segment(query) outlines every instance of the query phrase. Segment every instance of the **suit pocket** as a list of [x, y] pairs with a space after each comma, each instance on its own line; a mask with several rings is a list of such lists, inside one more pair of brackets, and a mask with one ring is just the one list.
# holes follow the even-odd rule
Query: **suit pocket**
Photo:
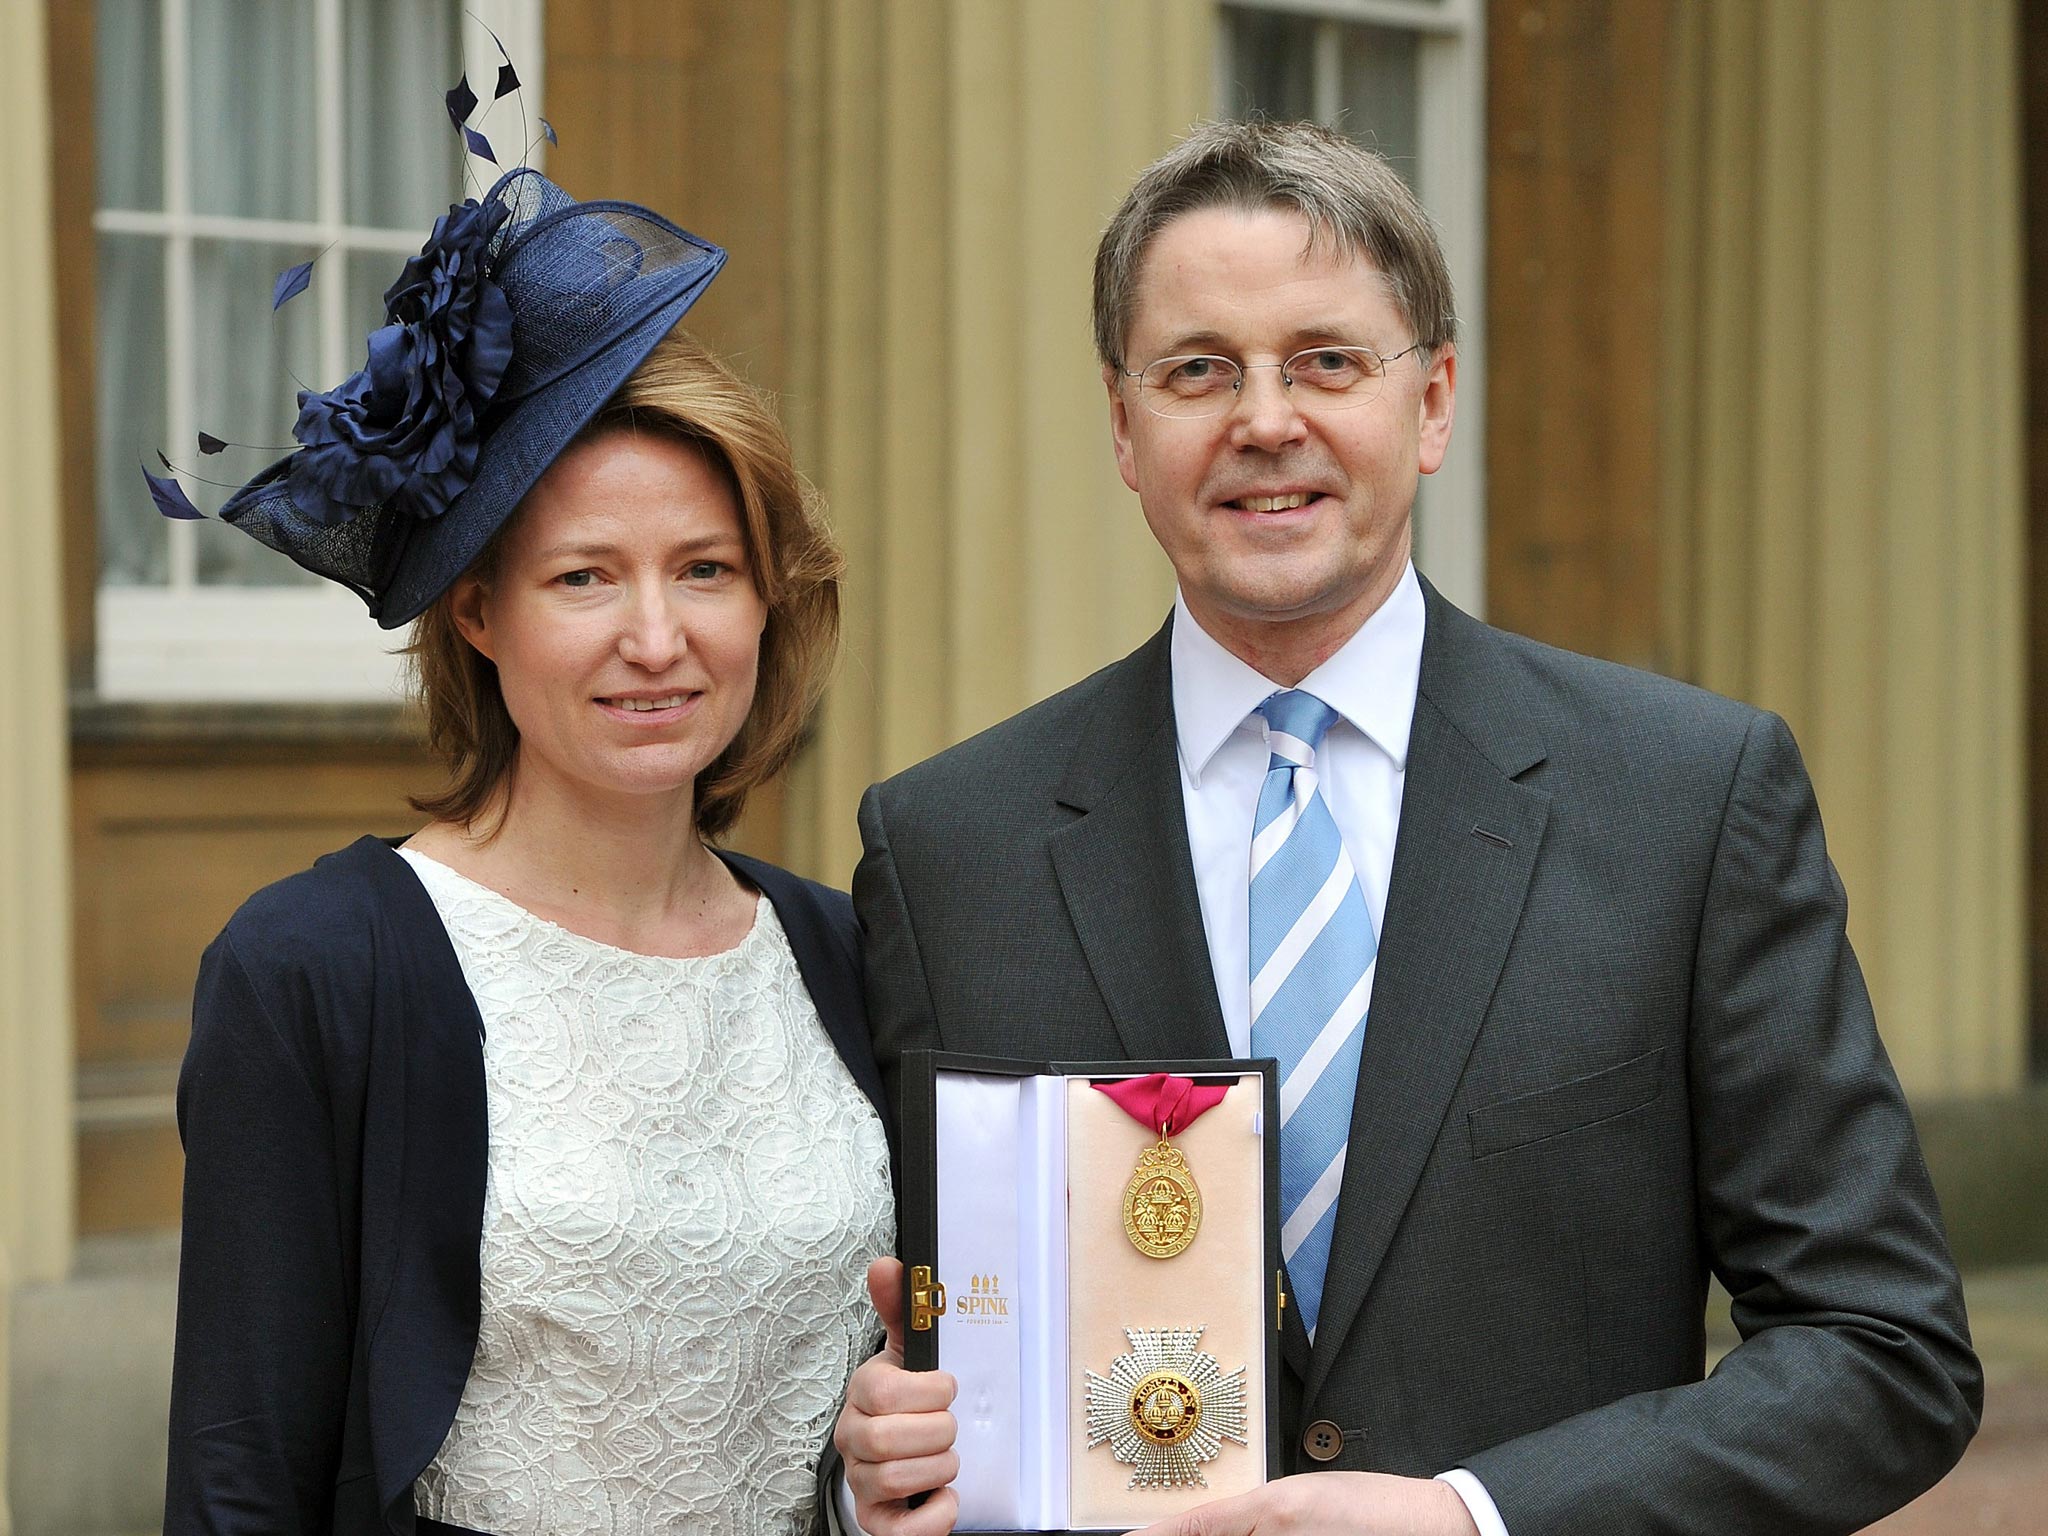
[[1655, 1100], [1662, 1093], [1662, 1046], [1632, 1059], [1549, 1088], [1503, 1100], [1469, 1112], [1468, 1123], [1472, 1157], [1483, 1158], [1570, 1132], [1633, 1111]]

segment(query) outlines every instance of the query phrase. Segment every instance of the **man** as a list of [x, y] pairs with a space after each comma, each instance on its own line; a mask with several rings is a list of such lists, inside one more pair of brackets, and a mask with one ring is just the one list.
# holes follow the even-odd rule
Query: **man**
[[[1909, 1500], [1951, 1466], [1977, 1424], [1982, 1389], [1932, 1192], [1844, 930], [1846, 908], [1797, 751], [1780, 720], [1700, 691], [1493, 631], [1449, 606], [1410, 566], [1412, 498], [1449, 447], [1458, 373], [1449, 279], [1428, 220], [1383, 160], [1309, 125], [1206, 125], [1142, 175], [1100, 244], [1095, 321], [1118, 462], [1179, 579], [1169, 623], [1135, 655], [868, 793], [855, 897], [866, 928], [870, 1013], [885, 1077], [910, 1047], [1067, 1059], [1271, 1055], [1281, 1063], [1282, 1240], [1289, 1276], [1281, 1432], [1290, 1478], [1167, 1529], [1448, 1533], [1850, 1532]], [[913, 1510], [903, 1496], [950, 1477], [950, 1380], [903, 1373], [887, 1352], [856, 1375], [838, 1433], [857, 1519], [874, 1534], [945, 1529], [948, 1494]], [[1726, 1282], [1745, 1342], [1702, 1380], [1708, 1274]]]

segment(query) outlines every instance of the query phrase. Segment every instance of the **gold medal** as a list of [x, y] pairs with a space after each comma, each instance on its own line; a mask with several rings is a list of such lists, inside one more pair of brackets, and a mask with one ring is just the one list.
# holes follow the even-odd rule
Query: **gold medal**
[[1115, 1359], [1107, 1376], [1086, 1371], [1088, 1447], [1108, 1443], [1116, 1461], [1135, 1468], [1126, 1488], [1208, 1486], [1200, 1467], [1217, 1456], [1225, 1439], [1247, 1445], [1244, 1369], [1225, 1374], [1213, 1355], [1197, 1349], [1204, 1328], [1125, 1329], [1132, 1351]]
[[1201, 1423], [1202, 1405], [1199, 1389], [1182, 1375], [1172, 1371], [1156, 1371], [1141, 1379], [1132, 1390], [1127, 1410], [1131, 1428], [1147, 1441], [1162, 1448], [1177, 1445], [1191, 1436]]
[[1123, 1209], [1125, 1232], [1139, 1252], [1156, 1259], [1171, 1259], [1189, 1248], [1201, 1226], [1201, 1194], [1183, 1155], [1164, 1137], [1142, 1154], [1126, 1187]]

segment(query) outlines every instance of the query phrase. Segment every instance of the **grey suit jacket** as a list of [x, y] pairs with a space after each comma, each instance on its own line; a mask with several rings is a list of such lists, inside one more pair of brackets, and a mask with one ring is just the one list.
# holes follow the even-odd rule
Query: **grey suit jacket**
[[[1314, 1350], [1293, 1321], [1286, 1340], [1282, 1427], [1293, 1471], [1315, 1470], [1299, 1448], [1304, 1424], [1328, 1419], [1345, 1437], [1334, 1467], [1429, 1475], [1462, 1464], [1482, 1478], [1514, 1536], [1851, 1532], [1909, 1499], [1951, 1467], [1978, 1423], [1982, 1387], [1933, 1193], [1844, 928], [1846, 906], [1797, 749], [1777, 717], [1670, 681], [1543, 647], [1471, 620], [1426, 586], [1426, 636], [1404, 798], [1334, 1240]], [[910, 1048], [1085, 1059], [1228, 1054], [1192, 876], [1177, 767], [1166, 629], [1133, 655], [1013, 719], [869, 791], [854, 899], [865, 929], [870, 1019], [885, 1080]], [[1745, 1342], [1703, 1381], [1705, 1288], [1711, 1271], [1729, 1288]]]

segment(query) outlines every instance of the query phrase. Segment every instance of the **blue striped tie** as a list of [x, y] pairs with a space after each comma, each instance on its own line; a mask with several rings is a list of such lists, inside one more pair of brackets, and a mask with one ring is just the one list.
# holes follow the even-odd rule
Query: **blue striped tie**
[[1276, 694], [1261, 704], [1271, 756], [1256, 815], [1251, 853], [1249, 902], [1252, 1050], [1277, 1059], [1280, 1074], [1282, 1250], [1303, 1323], [1313, 1341], [1330, 1250], [1377, 949], [1376, 933], [1352, 864], [1316, 778], [1315, 755], [1337, 712], [1309, 693], [1293, 690]]

